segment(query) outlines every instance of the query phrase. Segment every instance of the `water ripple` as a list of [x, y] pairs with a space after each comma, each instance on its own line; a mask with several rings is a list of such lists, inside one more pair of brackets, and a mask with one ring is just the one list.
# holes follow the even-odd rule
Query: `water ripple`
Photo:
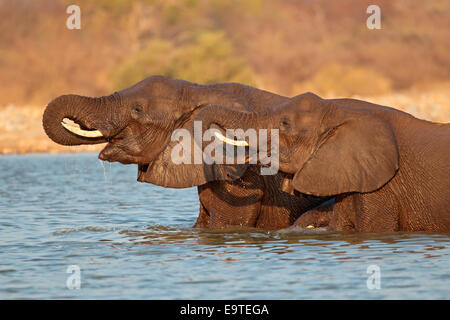
[[[94, 154], [58, 155], [0, 156], [0, 298], [7, 299], [25, 298], [58, 299], [72, 298], [151, 299], [415, 299], [450, 299], [450, 234], [412, 234], [408, 233], [384, 234], [353, 234], [310, 231], [301, 233], [280, 233], [255, 229], [199, 230], [191, 228], [196, 219], [199, 206], [196, 189], [166, 189], [136, 182], [136, 167], [101, 163]], [[81, 273], [81, 290], [71, 290], [66, 287], [68, 266], [77, 265]], [[369, 265], [378, 265], [381, 273], [381, 290], [369, 290], [367, 285]]]

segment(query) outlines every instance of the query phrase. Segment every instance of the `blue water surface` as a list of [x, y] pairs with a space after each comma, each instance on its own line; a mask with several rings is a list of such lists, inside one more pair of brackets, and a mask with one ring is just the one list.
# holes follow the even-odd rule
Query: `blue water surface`
[[199, 205], [196, 189], [169, 189], [136, 182], [137, 170], [135, 165], [128, 166], [100, 162], [95, 154], [48, 155], [0, 156], [0, 299], [280, 299], [450, 299], [450, 234], [348, 234], [317, 232], [298, 234], [284, 234], [259, 230], [199, 230], [191, 228], [197, 217]]

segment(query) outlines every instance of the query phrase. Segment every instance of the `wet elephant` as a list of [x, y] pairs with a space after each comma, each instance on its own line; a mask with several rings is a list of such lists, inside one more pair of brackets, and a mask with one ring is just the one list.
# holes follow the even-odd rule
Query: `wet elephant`
[[289, 226], [304, 212], [324, 202], [325, 198], [301, 194], [295, 195], [291, 184], [292, 174], [280, 172], [274, 175], [262, 176], [257, 165], [242, 164], [236, 165], [193, 163], [174, 163], [171, 157], [178, 142], [172, 139], [173, 133], [178, 129], [193, 130], [193, 120], [196, 114], [207, 105], [218, 104], [235, 111], [246, 112], [264, 111], [271, 106], [287, 100], [288, 98], [248, 86], [234, 83], [225, 84], [199, 85], [181, 80], [171, 79], [161, 76], [152, 76], [128, 88], [104, 97], [93, 98], [76, 95], [63, 95], [50, 102], [45, 110], [43, 118], [43, 126], [48, 136], [57, 143], [65, 145], [95, 144], [107, 142], [106, 147], [99, 153], [99, 158], [107, 161], [138, 165], [138, 181], [166, 187], [179, 188], [198, 186], [200, 205], [200, 212], [194, 227], [213, 228], [222, 228], [232, 226], [255, 227], [267, 229], [277, 229]]
[[[334, 205], [311, 210], [301, 215], [295, 223], [297, 227], [326, 227], [330, 230], [345, 230], [369, 232], [388, 231], [450, 231], [450, 124], [435, 123], [418, 119], [404, 112], [391, 108], [353, 99], [323, 99], [313, 93], [306, 93], [284, 101], [268, 110], [253, 112], [232, 110], [226, 106], [212, 105], [204, 108], [195, 116], [202, 121], [205, 129], [213, 125], [229, 129], [279, 129], [279, 170], [293, 175], [292, 186], [298, 193], [320, 197], [335, 196]], [[235, 142], [223, 139], [226, 143], [251, 145], [245, 136]]]

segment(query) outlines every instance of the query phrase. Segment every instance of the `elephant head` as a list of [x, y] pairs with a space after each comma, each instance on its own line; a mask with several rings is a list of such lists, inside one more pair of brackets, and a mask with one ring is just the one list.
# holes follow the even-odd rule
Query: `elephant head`
[[[392, 129], [387, 121], [361, 107], [343, 105], [331, 100], [325, 100], [312, 93], [305, 93], [292, 98], [263, 112], [236, 111], [224, 106], [213, 105], [203, 108], [196, 116], [196, 120], [203, 120], [203, 128], [207, 128], [214, 124], [225, 129], [278, 129], [279, 137], [279, 162], [278, 166], [281, 171], [294, 175], [292, 185], [298, 192], [318, 196], [329, 196], [353, 192], [371, 192], [383, 186], [393, 177], [398, 169], [399, 158], [397, 144]], [[238, 141], [220, 137], [225, 143], [237, 145], [247, 145], [251, 148], [247, 136]], [[262, 144], [276, 143], [268, 138]]]
[[63, 95], [50, 102], [43, 115], [43, 126], [48, 136], [58, 144], [69, 145], [108, 143], [99, 155], [100, 160], [115, 161], [125, 164], [138, 164], [138, 181], [151, 183], [162, 186], [179, 188], [200, 185], [215, 180], [232, 180], [241, 176], [248, 165], [230, 166], [215, 164], [194, 164], [174, 163], [171, 159], [173, 148], [178, 144], [170, 138], [174, 130], [181, 128], [192, 131], [193, 125], [193, 117], [203, 106], [211, 104], [219, 104], [235, 111], [248, 111], [248, 106], [240, 97], [225, 91], [208, 86], [197, 85], [186, 81], [171, 79], [161, 76], [152, 76], [126, 89], [104, 97], [94, 98], [72, 95]]

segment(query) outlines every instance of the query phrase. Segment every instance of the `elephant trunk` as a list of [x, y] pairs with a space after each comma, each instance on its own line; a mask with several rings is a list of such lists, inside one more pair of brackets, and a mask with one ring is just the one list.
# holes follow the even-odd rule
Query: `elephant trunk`
[[212, 124], [216, 124], [225, 129], [242, 129], [245, 131], [249, 129], [254, 129], [256, 130], [270, 127], [270, 119], [268, 113], [261, 113], [241, 111], [233, 110], [224, 106], [212, 105], [207, 105], [197, 114], [197, 120], [203, 120], [203, 128], [209, 128]]
[[[229, 145], [249, 147], [249, 157], [245, 160], [249, 162], [258, 158], [260, 162], [272, 161], [272, 134], [269, 134], [269, 130], [274, 129], [274, 125], [272, 119], [274, 118], [270, 111], [258, 112], [250, 112], [233, 110], [226, 107], [214, 105], [205, 106], [197, 115], [196, 119], [202, 121], [203, 130], [210, 128], [214, 123], [223, 129], [233, 129], [235, 134], [235, 138], [223, 136], [220, 132], [215, 134], [218, 139]], [[253, 133], [257, 135], [257, 142], [250, 137], [254, 134], [248, 129], [254, 129]], [[260, 129], [267, 129], [266, 133], [261, 134]], [[243, 132], [238, 133], [237, 129], [242, 129]], [[278, 144], [278, 140], [274, 142]]]
[[[46, 133], [53, 141], [59, 144], [66, 145], [96, 144], [106, 142], [111, 130], [105, 125], [106, 115], [108, 108], [103, 104], [104, 97], [100, 98], [93, 98], [74, 95], [64, 95], [55, 99], [48, 104], [43, 115], [43, 126]], [[76, 124], [71, 124], [67, 119], [71, 120]]]

